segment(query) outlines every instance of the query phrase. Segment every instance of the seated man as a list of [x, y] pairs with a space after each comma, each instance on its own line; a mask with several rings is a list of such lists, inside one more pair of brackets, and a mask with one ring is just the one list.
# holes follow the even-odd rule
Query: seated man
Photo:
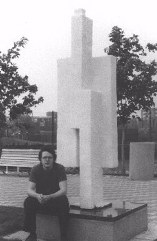
[[64, 167], [61, 165], [55, 162], [56, 158], [55, 152], [52, 148], [48, 146], [44, 146], [39, 152], [39, 156], [40, 164], [33, 167], [30, 174], [28, 192], [28, 196], [25, 201], [24, 204], [25, 219], [24, 220], [24, 231], [29, 232], [30, 234], [27, 239], [27, 241], [33, 241], [37, 240], [36, 233], [36, 215], [37, 211], [44, 211], [58, 216], [60, 225], [61, 235], [61, 240], [67, 240], [67, 227], [68, 221], [69, 205], [68, 200], [66, 196], [67, 188], [67, 180]]

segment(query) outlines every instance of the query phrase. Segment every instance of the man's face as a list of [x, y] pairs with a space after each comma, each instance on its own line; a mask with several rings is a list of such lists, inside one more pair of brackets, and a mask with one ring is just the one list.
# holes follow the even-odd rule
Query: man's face
[[46, 151], [44, 151], [43, 153], [42, 151], [41, 162], [42, 164], [44, 169], [47, 170], [51, 169], [53, 166], [54, 161], [53, 156], [52, 154]]

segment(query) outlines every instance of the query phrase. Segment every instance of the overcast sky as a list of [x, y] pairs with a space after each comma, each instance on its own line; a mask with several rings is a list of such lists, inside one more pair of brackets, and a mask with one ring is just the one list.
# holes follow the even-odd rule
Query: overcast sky
[[29, 78], [29, 83], [38, 85], [38, 96], [43, 96], [45, 100], [43, 104], [41, 104], [33, 111], [34, 115], [45, 115], [47, 111], [57, 110], [57, 80], [56, 63], [57, 59], [61, 58], [70, 57], [71, 34], [70, 32], [71, 26], [71, 18], [75, 9], [82, 8], [86, 10], [86, 16], [93, 20], [93, 56], [104, 56], [103, 48], [108, 46], [108, 36], [113, 26], [121, 27], [125, 32], [128, 37], [134, 33], [138, 34], [142, 45], [148, 42], [157, 43], [157, 13], [156, 15], [157, 4], [157, 0], [112, 0], [108, 1], [102, 0], [51, 0], [0, 0], [0, 7], [1, 11], [0, 16], [0, 51], [4, 52], [13, 45], [13, 42], [20, 40], [24, 35], [29, 41], [22, 52], [18, 61], [19, 71], [23, 76], [28, 74]]

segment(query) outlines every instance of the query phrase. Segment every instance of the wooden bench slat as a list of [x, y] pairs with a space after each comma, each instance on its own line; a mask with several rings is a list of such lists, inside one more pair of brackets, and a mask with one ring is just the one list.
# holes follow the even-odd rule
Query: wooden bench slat
[[1, 164], [0, 166], [11, 167], [28, 167], [32, 168], [34, 166], [38, 164], [39, 163], [33, 164], [35, 163], [29, 164], [23, 164], [25, 165], [13, 163], [12, 164], [4, 165], [6, 164]]
[[3, 149], [2, 151], [6, 152], [5, 151], [11, 152], [15, 152], [19, 151], [24, 152], [37, 152], [41, 149]]
[[5, 162], [4, 163], [7, 161], [17, 161], [15, 160], [20, 161], [27, 161], [25, 162], [30, 161], [39, 161], [39, 159], [37, 158], [3, 158], [2, 157], [1, 162]]
[[29, 152], [33, 152], [31, 151], [35, 152], [39, 152], [40, 149], [3, 149], [3, 151], [16, 152], [16, 151], [27, 152], [25, 151]]
[[4, 163], [0, 163], [0, 165], [6, 165], [6, 166], [14, 164], [12, 165], [16, 164], [14, 165], [25, 165], [26, 164], [27, 165], [32, 164], [30, 165], [35, 164], [41, 163], [39, 162], [24, 162], [26, 163], [22, 162], [8, 162]]
[[28, 155], [32, 154], [33, 155], [37, 155], [39, 153], [37, 152], [4, 152], [2, 151], [3, 154], [17, 154]]
[[15, 153], [15, 154], [19, 153], [24, 154], [29, 154], [27, 155], [32, 154], [38, 154], [38, 152], [34, 153], [34, 152], [3, 152], [3, 151], [1, 152], [5, 154], [10, 153], [14, 154]]
[[38, 153], [23, 153], [19, 152], [15, 153], [12, 152], [8, 153], [9, 152], [6, 153], [2, 152], [2, 155], [38, 155]]
[[23, 156], [2, 156], [2, 158], [0, 158], [5, 160], [6, 159], [17, 159], [15, 158], [20, 159], [20, 158], [23, 159], [30, 159], [28, 158], [33, 159], [38, 159], [38, 157], [34, 156], [25, 156], [27, 157]]
[[9, 167], [13, 166], [26, 167], [31, 167], [32, 169], [32, 167], [37, 165], [39, 163], [34, 163], [30, 164], [32, 163], [25, 164], [23, 165], [19, 163], [20, 164], [16, 163], [12, 163], [11, 165], [11, 163], [6, 165], [5, 164], [1, 164], [0, 166], [6, 167], [4, 166]]
[[14, 162], [19, 163], [39, 163], [39, 160], [28, 160], [26, 161], [22, 160], [24, 161], [16, 160], [12, 161], [8, 160], [9, 161], [6, 160], [5, 162], [3, 161], [4, 162], [0, 161], [0, 163], [8, 164], [6, 163], [16, 163]]

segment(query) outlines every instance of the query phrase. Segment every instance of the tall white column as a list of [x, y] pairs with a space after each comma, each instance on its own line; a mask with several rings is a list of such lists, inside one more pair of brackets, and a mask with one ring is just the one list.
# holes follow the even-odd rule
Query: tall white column
[[80, 203], [82, 208], [92, 208], [103, 202], [103, 196], [102, 167], [116, 167], [118, 163], [117, 146], [117, 136], [116, 97], [116, 60], [113, 56], [94, 58], [92, 56], [92, 27], [93, 23], [91, 19], [87, 18], [83, 9], [77, 9], [72, 19], [72, 43], [71, 58], [64, 59], [58, 61], [58, 120], [57, 143], [57, 161], [65, 166], [71, 167], [76, 166], [80, 166]]

